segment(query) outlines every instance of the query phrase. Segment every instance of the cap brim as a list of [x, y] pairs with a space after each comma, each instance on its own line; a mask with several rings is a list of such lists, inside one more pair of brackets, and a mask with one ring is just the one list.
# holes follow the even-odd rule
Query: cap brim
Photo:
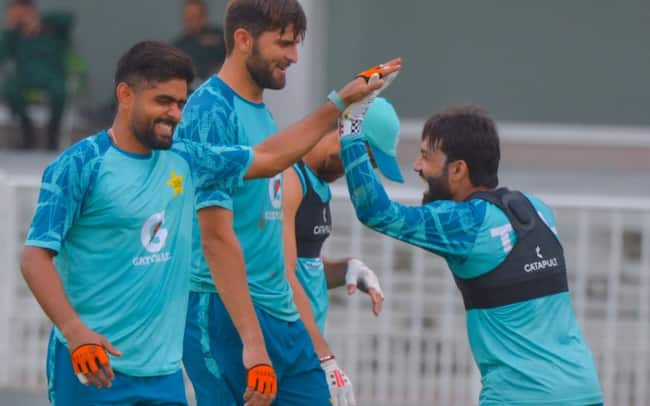
[[387, 154], [369, 143], [369, 145], [373, 155], [373, 157], [379, 169], [384, 176], [389, 179], [396, 182], [403, 183], [404, 181], [400, 171], [398, 163], [395, 157]]

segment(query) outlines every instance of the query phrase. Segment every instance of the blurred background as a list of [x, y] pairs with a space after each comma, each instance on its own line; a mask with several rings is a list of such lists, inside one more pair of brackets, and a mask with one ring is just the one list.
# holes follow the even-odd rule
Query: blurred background
[[[555, 210], [569, 265], [570, 283], [577, 314], [595, 356], [608, 405], [650, 405], [650, 121], [650, 4], [646, 0], [546, 2], [501, 1], [497, 2], [386, 0], [301, 0], [308, 15], [308, 30], [298, 64], [290, 68], [286, 89], [266, 92], [267, 101], [281, 128], [306, 115], [355, 72], [395, 56], [402, 56], [405, 68], [386, 94], [403, 119], [399, 158], [406, 181], [404, 185], [386, 183], [393, 199], [418, 205], [423, 187], [410, 168], [418, 150], [421, 126], [427, 116], [454, 104], [475, 103], [489, 110], [498, 122], [502, 141], [501, 185], [540, 194]], [[111, 124], [113, 112], [113, 75], [118, 56], [134, 43], [145, 38], [169, 41], [191, 52], [203, 77], [218, 69], [223, 49], [219, 39], [225, 0], [207, 1], [206, 24], [180, 0], [97, 1], [69, 0], [35, 0], [26, 14], [12, 12], [13, 1], [0, 1], [4, 24], [0, 54], [0, 242], [0, 405], [47, 405], [44, 369], [47, 336], [50, 326], [26, 288], [16, 264], [32, 213], [43, 169], [63, 148]], [[365, 297], [350, 297], [334, 291], [327, 333], [341, 364], [355, 384], [360, 404], [389, 405], [433, 404], [466, 406], [475, 404], [481, 384], [467, 345], [462, 304], [446, 265], [439, 258], [364, 229], [354, 218], [342, 181], [335, 185], [334, 234], [325, 248], [329, 257], [359, 256], [379, 273], [387, 298], [382, 316], [373, 318]], [[16, 35], [17, 27], [24, 27], [26, 39]]]

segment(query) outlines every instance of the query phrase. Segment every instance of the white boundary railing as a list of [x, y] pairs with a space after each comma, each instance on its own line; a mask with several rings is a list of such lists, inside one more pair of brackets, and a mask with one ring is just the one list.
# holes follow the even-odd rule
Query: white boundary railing
[[[341, 290], [332, 293], [327, 336], [342, 366], [353, 380], [360, 405], [411, 405], [430, 404], [467, 406], [476, 404], [481, 383], [467, 344], [464, 313], [461, 300], [444, 261], [434, 255], [383, 236], [364, 228], [355, 218], [344, 187], [335, 186], [332, 207], [335, 231], [324, 249], [328, 257], [359, 256], [379, 274], [387, 298], [380, 318], [372, 317], [366, 296], [360, 295], [349, 297]], [[540, 195], [556, 212], [559, 232], [564, 243], [576, 313], [599, 366], [599, 372], [608, 405], [627, 406], [644, 406], [650, 403], [650, 199], [596, 196]], [[49, 323], [27, 289], [18, 271], [18, 258], [37, 197], [39, 179], [32, 177], [10, 177], [0, 172], [0, 281], [0, 387], [45, 391], [44, 371], [46, 346]], [[418, 204], [422, 191], [410, 189], [397, 189], [388, 191], [394, 199], [407, 204]]]

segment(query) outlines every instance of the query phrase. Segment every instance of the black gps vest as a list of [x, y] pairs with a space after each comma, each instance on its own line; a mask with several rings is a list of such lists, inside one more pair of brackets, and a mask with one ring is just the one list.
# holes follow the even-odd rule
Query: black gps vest
[[517, 241], [503, 262], [493, 270], [474, 278], [462, 279], [454, 275], [456, 283], [462, 294], [466, 310], [498, 307], [568, 291], [565, 261], [562, 247], [557, 237], [541, 218], [531, 203], [521, 192], [501, 188], [493, 192], [478, 192], [471, 195], [467, 200], [474, 198], [482, 199], [494, 204], [504, 212], [517, 236]]
[[307, 170], [303, 161], [299, 161], [296, 166], [304, 180], [305, 190], [301, 203], [297, 210], [295, 222], [295, 232], [297, 247], [297, 256], [304, 258], [315, 258], [320, 257], [322, 245], [329, 236], [331, 232], [331, 219], [329, 202], [323, 202], [311, 183]]

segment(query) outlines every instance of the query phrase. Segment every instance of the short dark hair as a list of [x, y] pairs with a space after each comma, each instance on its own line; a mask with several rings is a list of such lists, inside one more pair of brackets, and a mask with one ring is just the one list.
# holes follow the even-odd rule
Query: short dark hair
[[475, 187], [481, 186], [491, 188], [498, 187], [498, 169], [500, 157], [499, 139], [495, 123], [485, 110], [477, 106], [467, 105], [450, 108], [443, 112], [431, 116], [425, 123], [422, 134], [422, 140], [428, 140], [431, 149], [440, 148], [447, 158], [448, 162], [460, 160], [465, 161], [469, 169], [470, 180]]
[[294, 33], [296, 37], [304, 37], [306, 30], [306, 17], [303, 8], [297, 0], [230, 0], [227, 6], [224, 21], [224, 35], [227, 54], [231, 53], [234, 47], [234, 32], [239, 28], [244, 28], [252, 34], [253, 38], [257, 39], [264, 32], [280, 30], [282, 35], [288, 26], [293, 25]]
[[115, 87], [123, 81], [133, 87], [179, 79], [185, 80], [189, 85], [195, 78], [194, 68], [191, 59], [186, 53], [175, 47], [159, 41], [143, 41], [134, 45], [122, 55], [118, 62], [114, 80]]

